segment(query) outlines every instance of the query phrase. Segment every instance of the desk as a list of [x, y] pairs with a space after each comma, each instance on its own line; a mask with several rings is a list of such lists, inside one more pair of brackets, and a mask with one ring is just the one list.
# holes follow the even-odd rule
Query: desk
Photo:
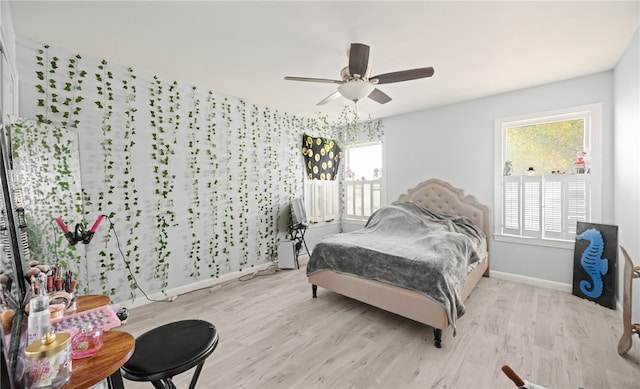
[[[110, 386], [123, 387], [122, 380], [120, 373], [120, 367], [130, 358], [134, 351], [135, 341], [134, 337], [130, 334], [126, 332], [114, 330], [104, 332], [102, 348], [93, 356], [72, 361], [72, 372], [70, 380], [63, 388], [66, 389], [85, 389], [100, 382], [109, 377]], [[101, 306], [109, 304], [110, 300], [107, 296], [95, 295], [79, 296], [76, 301], [76, 312], [92, 309]]]

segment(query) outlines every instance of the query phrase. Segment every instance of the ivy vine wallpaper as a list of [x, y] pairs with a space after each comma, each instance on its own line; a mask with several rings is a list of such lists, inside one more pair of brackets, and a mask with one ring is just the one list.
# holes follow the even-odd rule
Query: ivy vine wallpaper
[[[108, 59], [93, 58], [19, 37], [17, 51], [20, 85], [20, 125], [30, 129], [15, 137], [14, 158], [38, 155], [40, 147], [58, 148], [61, 139], [75, 136], [79, 169], [77, 187], [55, 192], [60, 195], [40, 196], [37, 217], [30, 220], [34, 243], [48, 241], [35, 251], [40, 261], [51, 264], [62, 259], [74, 273], [82, 292], [108, 294], [114, 303], [142, 297], [140, 288], [149, 293], [164, 292], [200, 281], [263, 265], [275, 259], [278, 241], [285, 235], [290, 199], [302, 193], [304, 173], [300, 142], [303, 133], [338, 139], [355, 138], [348, 126], [328, 122], [326, 118], [303, 118], [245, 102], [240, 98], [220, 94], [119, 64], [110, 63]], [[100, 213], [107, 216], [91, 242], [79, 251], [48, 226], [59, 216], [69, 225], [92, 223]], [[50, 165], [56, 174], [38, 175], [15, 185], [35, 188], [45, 185], [59, 188], [74, 173]], [[379, 123], [369, 133], [380, 138], [381, 131]], [[74, 158], [70, 155], [54, 152], [60, 158]], [[53, 135], [40, 137], [43, 129]], [[57, 139], [54, 133], [65, 135]]]

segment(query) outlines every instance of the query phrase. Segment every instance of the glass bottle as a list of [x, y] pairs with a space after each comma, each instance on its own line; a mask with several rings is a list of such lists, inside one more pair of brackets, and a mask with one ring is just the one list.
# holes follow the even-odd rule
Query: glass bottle
[[51, 330], [51, 320], [49, 306], [49, 300], [48, 296], [36, 296], [31, 299], [29, 303], [29, 311], [27, 328], [28, 334], [28, 339], [27, 337], [28, 344], [40, 339]]
[[72, 359], [78, 359], [92, 356], [100, 350], [103, 344], [103, 331], [99, 328], [95, 328], [90, 324], [86, 324], [72, 339]]

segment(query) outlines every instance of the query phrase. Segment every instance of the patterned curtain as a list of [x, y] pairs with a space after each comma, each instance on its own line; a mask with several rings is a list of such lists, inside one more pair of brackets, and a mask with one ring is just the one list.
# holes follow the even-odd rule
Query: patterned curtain
[[315, 138], [304, 134], [303, 136], [302, 153], [305, 159], [306, 171], [308, 180], [336, 180], [339, 164], [342, 157], [342, 152], [335, 140], [319, 137]]

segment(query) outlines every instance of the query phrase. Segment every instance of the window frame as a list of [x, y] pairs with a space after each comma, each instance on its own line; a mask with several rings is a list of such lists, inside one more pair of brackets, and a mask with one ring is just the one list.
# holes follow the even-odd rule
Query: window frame
[[[596, 103], [536, 113], [495, 119], [494, 124], [494, 240], [499, 241], [573, 249], [575, 245], [575, 239], [568, 239], [553, 237], [516, 235], [504, 232], [503, 221], [503, 173], [506, 151], [506, 128], [581, 118], [585, 118], [585, 148], [590, 154], [590, 171], [588, 179], [590, 186], [588, 190], [588, 195], [590, 199], [589, 209], [590, 217], [588, 221], [594, 222], [602, 220], [602, 177], [603, 165], [602, 160], [603, 140], [602, 103]], [[544, 185], [544, 175], [540, 180]], [[540, 208], [540, 213], [544, 207], [544, 203]], [[540, 222], [544, 225], [544, 219]], [[554, 175], [549, 175], [551, 179]], [[544, 192], [539, 195], [544, 196]]]

